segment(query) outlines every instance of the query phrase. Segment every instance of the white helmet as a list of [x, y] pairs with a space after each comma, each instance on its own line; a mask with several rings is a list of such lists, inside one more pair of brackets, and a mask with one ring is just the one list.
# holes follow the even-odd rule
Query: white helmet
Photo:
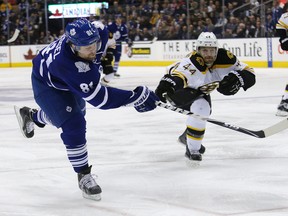
[[214, 33], [210, 32], [202, 32], [199, 36], [196, 42], [196, 47], [197, 51], [199, 51], [199, 47], [213, 47], [217, 48], [217, 52], [218, 50], [218, 41]]

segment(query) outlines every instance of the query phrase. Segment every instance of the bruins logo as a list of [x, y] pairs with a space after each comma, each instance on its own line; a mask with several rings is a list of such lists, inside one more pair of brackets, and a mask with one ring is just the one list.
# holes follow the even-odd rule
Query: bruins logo
[[217, 81], [213, 81], [215, 82], [209, 83], [199, 87], [199, 90], [206, 94], [209, 94], [214, 90], [219, 87], [219, 82]]
[[234, 56], [231, 52], [227, 50], [227, 55], [231, 60]]
[[196, 57], [196, 61], [198, 62], [200, 66], [204, 66], [205, 65], [204, 61], [202, 57]]

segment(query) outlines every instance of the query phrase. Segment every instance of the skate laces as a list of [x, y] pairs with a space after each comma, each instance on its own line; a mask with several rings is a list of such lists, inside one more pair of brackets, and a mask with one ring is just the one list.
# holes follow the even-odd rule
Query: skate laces
[[99, 184], [97, 184], [95, 179], [97, 179], [97, 175], [93, 174], [87, 174], [85, 175], [81, 178], [80, 183], [79, 181], [80, 187], [81, 189], [85, 188], [89, 189], [97, 186]]

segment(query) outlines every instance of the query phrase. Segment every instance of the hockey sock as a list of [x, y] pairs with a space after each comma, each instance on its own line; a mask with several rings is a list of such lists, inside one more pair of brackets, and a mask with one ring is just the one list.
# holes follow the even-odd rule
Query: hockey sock
[[63, 132], [61, 133], [61, 137], [65, 145], [69, 161], [73, 167], [74, 171], [78, 173], [80, 172], [88, 166], [88, 155], [86, 143], [86, 122], [82, 114], [77, 114], [67, 121], [61, 126]]
[[52, 123], [48, 117], [44, 112], [44, 111], [40, 109], [35, 112], [32, 112], [32, 118], [35, 124], [39, 127], [43, 127], [47, 124], [51, 124], [52, 126]]
[[115, 73], [117, 73], [119, 65], [119, 61], [115, 61], [114, 64], [113, 69]]

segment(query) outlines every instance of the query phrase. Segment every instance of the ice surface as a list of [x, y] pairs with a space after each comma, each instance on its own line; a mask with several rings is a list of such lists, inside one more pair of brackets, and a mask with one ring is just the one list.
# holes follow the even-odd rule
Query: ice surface
[[[187, 167], [184, 155], [185, 148], [176, 141], [185, 128], [186, 116], [160, 108], [148, 113], [138, 113], [132, 108], [122, 108], [104, 111], [95, 109], [88, 105], [87, 114], [87, 134], [90, 163], [93, 167], [93, 173], [98, 175], [97, 181], [103, 189], [101, 202], [84, 199], [78, 187], [76, 176], [67, 158], [65, 149], [59, 136], [61, 131], [50, 126], [35, 131], [35, 137], [31, 139], [24, 138], [18, 128], [18, 124], [13, 111], [13, 105], [37, 107], [33, 99], [30, 81], [30, 68], [1, 68], [0, 77], [0, 128], [1, 132], [0, 157], [0, 216], [120, 216], [246, 216], [288, 216], [288, 130], [264, 139], [256, 138], [208, 123], [205, 138], [203, 142], [207, 149], [199, 168]], [[255, 130], [263, 129], [283, 119], [275, 116], [276, 108], [281, 99], [285, 86], [288, 81], [288, 69], [266, 69], [256, 68], [257, 84], [246, 92], [242, 91], [234, 96], [222, 96], [218, 92], [212, 93], [213, 107], [212, 118]], [[120, 67], [121, 78], [113, 80], [113, 86], [131, 90], [138, 85], [146, 85], [154, 90], [165, 70], [163, 67]]]

